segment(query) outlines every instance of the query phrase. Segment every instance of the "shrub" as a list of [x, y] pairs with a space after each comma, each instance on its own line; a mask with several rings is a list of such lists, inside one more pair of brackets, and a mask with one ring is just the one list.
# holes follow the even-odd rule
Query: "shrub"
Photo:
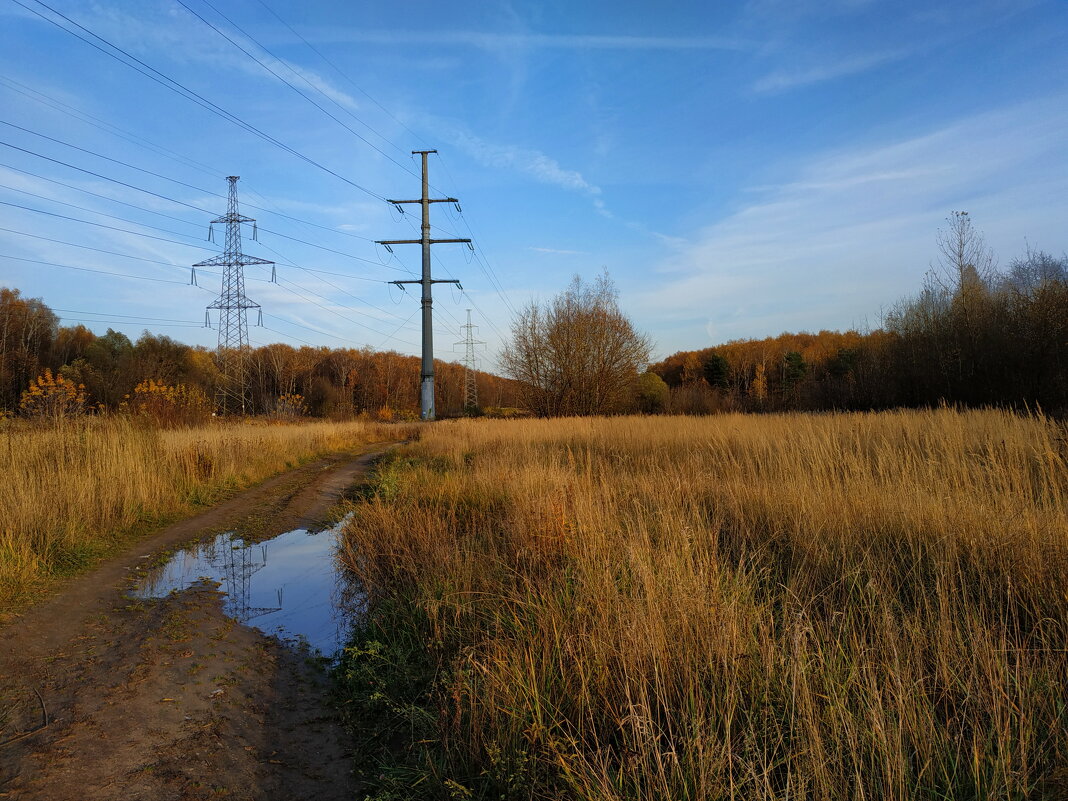
[[42, 374], [31, 382], [29, 388], [22, 393], [19, 409], [24, 416], [39, 419], [61, 420], [85, 414], [86, 393], [84, 385], [72, 382], [46, 368]]
[[306, 415], [308, 410], [303, 395], [294, 393], [287, 393], [279, 395], [274, 404], [272, 415], [278, 418], [294, 419]]
[[146, 417], [162, 427], [175, 427], [203, 423], [211, 417], [211, 403], [203, 391], [196, 387], [192, 387], [181, 384], [171, 386], [154, 379], [149, 379], [140, 383], [135, 387], [133, 396], [127, 396], [128, 409], [135, 415]]

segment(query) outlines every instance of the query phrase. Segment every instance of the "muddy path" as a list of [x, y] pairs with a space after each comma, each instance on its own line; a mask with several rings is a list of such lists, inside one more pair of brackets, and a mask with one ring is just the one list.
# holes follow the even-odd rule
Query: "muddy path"
[[327, 513], [388, 445], [378, 445], [358, 455], [334, 455], [272, 478], [197, 516], [169, 526], [78, 579], [0, 628], [0, 798], [25, 799], [253, 799], [314, 798], [320, 801], [354, 797], [350, 754], [329, 702], [328, 683], [321, 663], [223, 615], [221, 594], [211, 585], [199, 585], [159, 601], [132, 601], [126, 594], [138, 568], [155, 555], [229, 529], [253, 530], [261, 538], [298, 528], [319, 529], [328, 524]]

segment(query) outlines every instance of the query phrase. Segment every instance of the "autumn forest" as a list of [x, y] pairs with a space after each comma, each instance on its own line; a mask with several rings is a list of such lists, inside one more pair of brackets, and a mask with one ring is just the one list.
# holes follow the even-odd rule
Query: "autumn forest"
[[[892, 306], [877, 330], [785, 334], [758, 340], [740, 340], [672, 355], [649, 365], [650, 340], [635, 331], [621, 310], [607, 273], [590, 286], [577, 281], [543, 310], [531, 304], [513, 324], [513, 341], [502, 354], [503, 376], [478, 372], [479, 409], [464, 409], [464, 367], [456, 362], [437, 361], [438, 409], [443, 416], [522, 409], [538, 415], [801, 410], [858, 410], [939, 405], [1038, 407], [1055, 414], [1068, 408], [1068, 259], [1030, 248], [1001, 267], [966, 212], [955, 212], [937, 237], [938, 255], [919, 293]], [[23, 297], [17, 289], [0, 288], [0, 414], [34, 415], [132, 410], [166, 411], [192, 424], [209, 415], [220, 376], [212, 351], [146, 331], [135, 341], [112, 329], [99, 336], [83, 326], [63, 327], [43, 300]], [[396, 352], [271, 344], [250, 350], [247, 367], [254, 413], [281, 416], [411, 418], [417, 415], [419, 359]], [[628, 354], [606, 368], [591, 348]]]

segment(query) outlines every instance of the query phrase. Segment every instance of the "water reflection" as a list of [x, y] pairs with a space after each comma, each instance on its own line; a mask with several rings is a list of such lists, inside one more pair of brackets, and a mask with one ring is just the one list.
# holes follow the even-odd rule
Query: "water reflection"
[[140, 580], [132, 595], [141, 598], [160, 598], [205, 578], [217, 582], [225, 594], [224, 610], [227, 615], [284, 639], [303, 640], [327, 656], [332, 656], [343, 646], [352, 618], [363, 600], [345, 578], [337, 562], [337, 539], [347, 518], [333, 527], [316, 533], [299, 528], [264, 542], [246, 544], [232, 532], [220, 535], [210, 542], [179, 551], [165, 565], [148, 571]]

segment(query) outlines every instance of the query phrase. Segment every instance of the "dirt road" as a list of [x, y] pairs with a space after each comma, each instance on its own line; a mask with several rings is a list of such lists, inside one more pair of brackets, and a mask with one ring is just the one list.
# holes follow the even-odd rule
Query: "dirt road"
[[0, 630], [0, 798], [59, 801], [67, 799], [315, 799], [319, 801], [354, 797], [349, 754], [327, 697], [327, 680], [319, 664], [224, 616], [219, 592], [203, 584], [160, 601], [132, 601], [125, 596], [133, 573], [146, 558], [198, 538], [250, 524], [267, 536], [296, 528], [323, 528], [327, 512], [384, 447], [359, 455], [335, 455], [268, 480], [205, 513], [162, 530], [128, 552], [67, 585], [60, 594], [32, 608]]

